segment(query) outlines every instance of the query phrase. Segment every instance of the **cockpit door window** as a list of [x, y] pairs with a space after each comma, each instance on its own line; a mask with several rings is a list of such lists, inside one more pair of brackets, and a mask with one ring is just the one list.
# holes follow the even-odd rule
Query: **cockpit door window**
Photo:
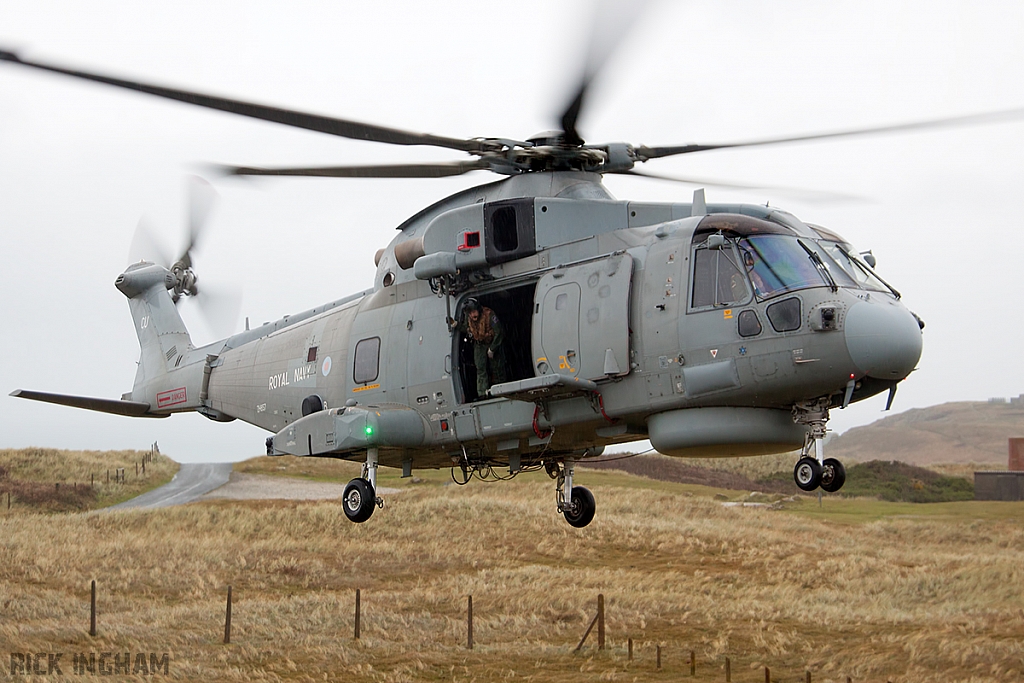
[[717, 250], [699, 246], [694, 252], [693, 285], [691, 291], [691, 308], [695, 309], [726, 306], [743, 303], [749, 300], [750, 296], [746, 277], [741, 270], [735, 249], [727, 244]]

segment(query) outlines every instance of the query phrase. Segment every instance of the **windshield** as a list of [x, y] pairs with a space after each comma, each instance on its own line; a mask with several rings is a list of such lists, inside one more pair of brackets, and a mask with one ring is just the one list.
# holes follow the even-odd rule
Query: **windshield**
[[782, 235], [759, 235], [744, 238], [739, 241], [739, 247], [745, 268], [759, 298], [765, 298], [773, 295], [810, 287], [829, 286], [855, 286], [848, 276], [835, 277], [843, 271], [830, 260], [827, 255], [794, 237]]
[[890, 293], [891, 289], [874, 274], [867, 265], [862, 262], [859, 258], [855, 257], [838, 242], [822, 240], [819, 244], [856, 282], [858, 287], [869, 290]]

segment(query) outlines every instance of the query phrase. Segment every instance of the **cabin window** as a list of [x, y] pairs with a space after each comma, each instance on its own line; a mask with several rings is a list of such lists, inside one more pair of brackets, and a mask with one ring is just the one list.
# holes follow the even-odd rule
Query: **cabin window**
[[316, 361], [318, 352], [318, 346], [313, 346], [308, 349], [307, 354], [307, 363], [312, 363]]
[[377, 379], [379, 372], [379, 357], [381, 340], [378, 336], [359, 341], [356, 345], [354, 357], [354, 382], [359, 383], [367, 383]]
[[691, 302], [691, 308], [702, 308], [742, 303], [749, 299], [747, 280], [740, 268], [733, 248], [727, 245], [720, 249], [697, 248], [694, 253], [694, 269]]

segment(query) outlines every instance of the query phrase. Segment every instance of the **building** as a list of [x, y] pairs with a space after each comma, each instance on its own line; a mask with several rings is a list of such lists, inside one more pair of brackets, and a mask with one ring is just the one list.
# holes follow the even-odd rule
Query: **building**
[[1008, 461], [1008, 469], [1004, 471], [995, 471], [975, 472], [975, 500], [1024, 501], [1024, 438], [1010, 438], [1008, 445], [1009, 454]]

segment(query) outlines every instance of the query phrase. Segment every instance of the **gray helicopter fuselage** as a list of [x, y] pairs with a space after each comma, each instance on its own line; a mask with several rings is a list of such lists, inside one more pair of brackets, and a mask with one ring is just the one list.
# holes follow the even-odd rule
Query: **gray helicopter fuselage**
[[[272, 432], [267, 452], [363, 459], [367, 446], [379, 447], [381, 464], [411, 468], [447, 466], [460, 457], [515, 465], [555, 454], [594, 454], [607, 445], [649, 438], [660, 451], [678, 455], [745, 455], [799, 449], [807, 430], [793, 421], [793, 405], [825, 397], [834, 407], [890, 389], [914, 369], [922, 348], [918, 322], [890, 288], [847, 277], [817, 244], [851, 251], [840, 239], [777, 210], [747, 205], [656, 204], [613, 200], [594, 175], [568, 172], [515, 177], [456, 194], [411, 218], [379, 257], [373, 289], [198, 349], [185, 349], [172, 321], [147, 344], [149, 324], [134, 289], [129, 292], [145, 358], [130, 401], [150, 403], [152, 414], [196, 410], [215, 420], [241, 419]], [[510, 380], [477, 397], [470, 341], [448, 321], [460, 318], [462, 301], [472, 296], [495, 311], [508, 331]]]

